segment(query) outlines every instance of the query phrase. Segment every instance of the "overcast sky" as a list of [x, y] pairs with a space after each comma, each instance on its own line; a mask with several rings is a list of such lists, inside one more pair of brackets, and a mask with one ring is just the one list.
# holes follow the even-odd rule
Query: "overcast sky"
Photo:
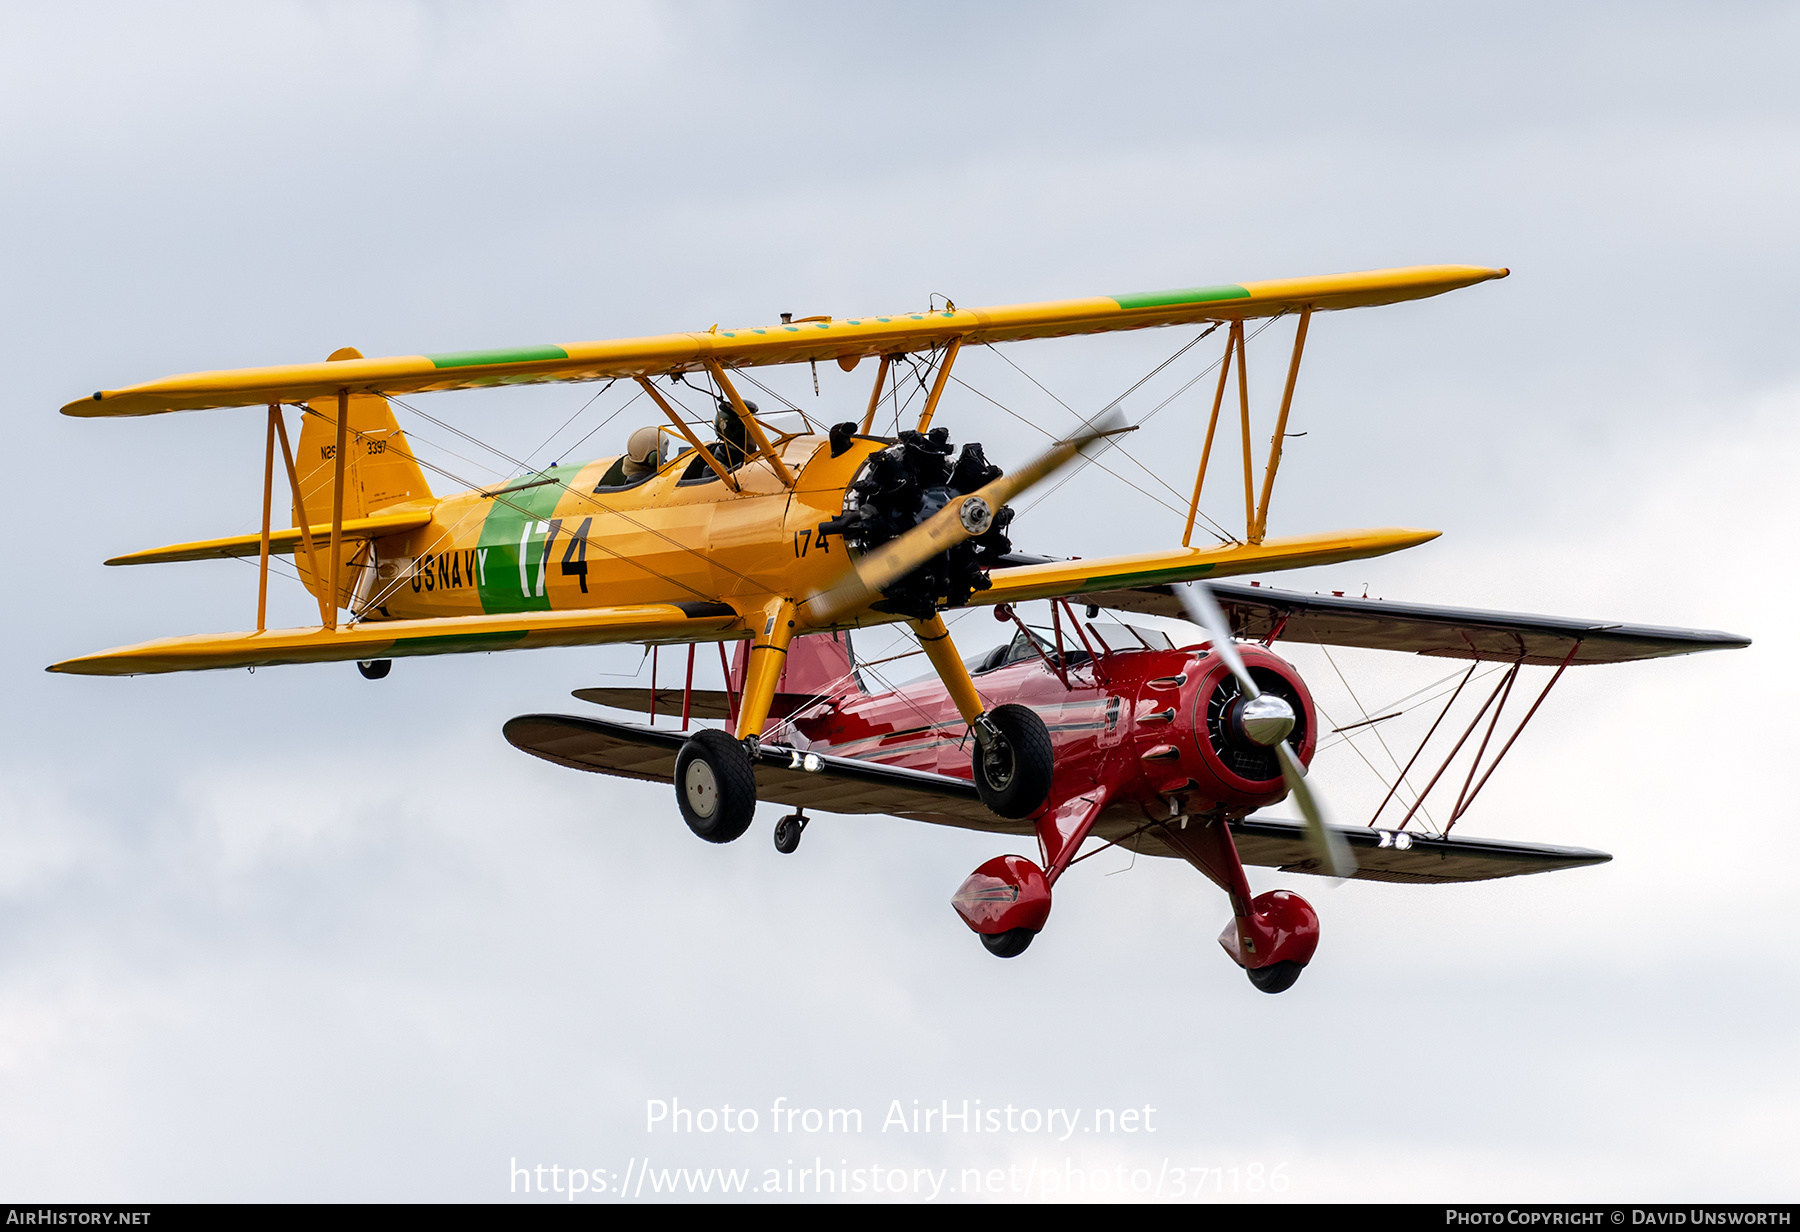
[[[1800, 115], [1792, 78], [1800, 15], [1792, 5], [992, 5], [292, 4], [0, 5], [0, 349], [14, 527], [0, 548], [9, 581], [0, 788], [0, 1198], [513, 1200], [511, 1161], [624, 1175], [629, 1167], [850, 1168], [1111, 1169], [1244, 1187], [1285, 1164], [1278, 1200], [1773, 1200], [1799, 1197], [1792, 773], [1799, 365], [1795, 352]], [[1291, 993], [1259, 995], [1216, 947], [1225, 897], [1188, 866], [1107, 854], [1061, 881], [1051, 925], [1022, 959], [989, 958], [947, 904], [965, 873], [1009, 843], [884, 819], [820, 818], [794, 857], [771, 848], [772, 805], [743, 841], [715, 849], [685, 831], [666, 788], [575, 774], [522, 757], [499, 737], [504, 719], [643, 671], [633, 647], [405, 661], [374, 685], [346, 665], [111, 681], [45, 676], [47, 662], [156, 636], [249, 627], [256, 575], [234, 561], [107, 571], [108, 555], [256, 527], [262, 425], [251, 411], [77, 422], [55, 412], [83, 393], [198, 369], [611, 337], [917, 307], [939, 292], [967, 306], [1424, 263], [1508, 265], [1512, 277], [1428, 301], [1315, 321], [1270, 532], [1417, 524], [1445, 537], [1402, 556], [1266, 580], [1409, 599], [1731, 630], [1757, 639], [1750, 651], [1570, 673], [1461, 827], [1472, 833], [1602, 848], [1605, 867], [1463, 888], [1325, 884], [1258, 870], [1252, 883], [1306, 893], [1324, 918], [1319, 957]], [[958, 374], [1023, 417], [1054, 427], [1093, 411], [1188, 341], [1188, 330], [1034, 343], [963, 357]], [[575, 386], [421, 398], [431, 414], [534, 464], [617, 451], [633, 415], [592, 432], [623, 399]], [[1119, 466], [1146, 494], [1089, 470], [1018, 519], [1022, 550], [1091, 556], [1178, 543], [1181, 524], [1157, 478]], [[903, 1134], [879, 1129], [891, 1103], [1154, 1110], [1154, 1134]], [[1333, 713], [1399, 696], [1447, 671], [1442, 662], [1291, 651]], [[1128, 447], [1160, 480], [1186, 491], [1205, 419], [1199, 386], [1162, 408]], [[961, 389], [939, 419], [1006, 465], [1042, 438]], [[761, 1110], [756, 1134], [645, 1132], [646, 1100]], [[1382, 788], [1349, 746], [1320, 754], [1314, 781], [1347, 821], [1364, 816]], [[767, 377], [830, 420], [855, 416], [869, 374]], [[402, 417], [422, 452], [476, 483], [505, 466], [424, 421]], [[772, 1134], [774, 1101], [863, 1111], [862, 1134]], [[1291, 325], [1253, 344], [1252, 392], [1268, 424]], [[1211, 339], [1125, 405], [1140, 418], [1217, 356]], [[277, 621], [303, 623], [311, 599], [290, 581], [271, 600]], [[1000, 636], [980, 610], [957, 624], [965, 651]]]

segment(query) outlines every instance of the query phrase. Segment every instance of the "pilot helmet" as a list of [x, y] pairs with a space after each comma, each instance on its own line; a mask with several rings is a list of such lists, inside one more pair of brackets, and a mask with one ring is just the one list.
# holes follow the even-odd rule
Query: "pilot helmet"
[[627, 474], [633, 476], [646, 474], [657, 469], [660, 432], [656, 426], [644, 426], [634, 431], [628, 439], [624, 462], [624, 468]]

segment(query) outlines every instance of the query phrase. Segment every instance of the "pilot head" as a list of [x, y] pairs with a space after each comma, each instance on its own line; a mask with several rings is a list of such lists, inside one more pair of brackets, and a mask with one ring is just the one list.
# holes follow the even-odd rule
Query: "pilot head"
[[659, 451], [660, 432], [656, 426], [646, 426], [635, 430], [628, 439], [627, 448], [623, 460], [623, 471], [626, 478], [638, 478], [654, 472], [659, 464]]
[[[715, 420], [715, 432], [731, 459], [726, 465], [736, 466], [748, 452], [748, 435], [744, 424], [728, 401], [720, 400]], [[745, 406], [752, 416], [758, 412], [757, 403], [746, 401]]]

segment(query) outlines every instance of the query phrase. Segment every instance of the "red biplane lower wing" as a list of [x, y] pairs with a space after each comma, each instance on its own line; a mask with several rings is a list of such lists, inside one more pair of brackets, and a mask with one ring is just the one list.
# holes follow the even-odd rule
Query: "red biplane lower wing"
[[[1610, 854], [1590, 849], [1458, 836], [1440, 837], [1359, 827], [1333, 827], [1351, 846], [1358, 866], [1353, 879], [1403, 883], [1444, 883], [1476, 881], [1566, 869], [1610, 861]], [[1248, 866], [1274, 867], [1285, 871], [1324, 875], [1312, 854], [1302, 822], [1253, 816], [1231, 823], [1231, 830], [1241, 861]], [[1145, 831], [1143, 854], [1180, 855], [1156, 839], [1157, 830]]]
[[[993, 833], [1032, 836], [1032, 822], [1002, 819], [984, 807], [971, 781], [941, 774], [766, 744], [759, 751], [755, 771], [760, 800], [839, 814], [879, 814]], [[1355, 852], [1358, 879], [1418, 883], [1473, 881], [1608, 862], [1609, 854], [1587, 849], [1461, 837], [1442, 838], [1361, 828], [1338, 828]], [[504, 725], [505, 739], [524, 752], [567, 768], [672, 784], [676, 757], [688, 733], [581, 716], [539, 714], [516, 717]], [[1316, 870], [1301, 822], [1252, 817], [1230, 824], [1243, 864], [1307, 873]], [[1127, 814], [1107, 814], [1093, 836], [1121, 840], [1121, 846], [1147, 856], [1181, 858], [1181, 853], [1159, 841], [1157, 828], [1144, 829]]]
[[[971, 780], [849, 758], [764, 744], [754, 765], [759, 800], [841, 814], [880, 814], [988, 832], [1032, 835], [1031, 822], [1002, 819], [984, 807]], [[676, 757], [688, 733], [579, 716], [538, 714], [513, 718], [502, 729], [507, 740], [522, 751], [569, 768], [672, 784]]]

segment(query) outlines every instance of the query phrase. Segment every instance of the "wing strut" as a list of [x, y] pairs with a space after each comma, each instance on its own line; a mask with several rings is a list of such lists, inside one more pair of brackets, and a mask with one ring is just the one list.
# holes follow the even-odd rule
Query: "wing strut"
[[261, 634], [266, 628], [267, 595], [269, 577], [274, 450], [279, 409], [278, 404], [271, 404], [268, 410], [265, 450], [265, 470], [263, 492], [260, 546], [259, 583], [256, 631]]
[[298, 479], [292, 450], [278, 404], [271, 403], [270, 414], [277, 433], [298, 519], [302, 529], [300, 537], [305, 546], [309, 568], [317, 588], [315, 594], [319, 604], [321, 628], [328, 627], [326, 599], [322, 587], [317, 587], [320, 576], [313, 537], [312, 523], [305, 507], [303, 495]]
[[725, 394], [758, 450], [757, 456], [766, 457], [783, 485], [791, 491], [796, 483], [793, 474], [771, 446], [762, 426], [749, 411], [719, 362], [710, 358], [706, 361], [708, 370]]
[[337, 416], [334, 455], [334, 479], [330, 541], [330, 565], [328, 618], [325, 627], [336, 630], [340, 594], [341, 550], [345, 478], [346, 474], [349, 388], [340, 387], [337, 397]]
[[883, 354], [880, 359], [875, 381], [870, 397], [868, 407], [859, 429], [861, 435], [867, 435], [872, 431], [873, 423], [878, 407], [892, 360], [892, 355]]
[[[1458, 819], [1465, 813], [1498, 765], [1500, 761], [1510, 749], [1575, 656], [1582, 644], [1577, 640], [1565, 658], [1532, 705], [1472, 791], [1465, 785], [1466, 799], [1460, 799], [1444, 831], [1446, 835]], [[1474, 772], [1472, 767], [1471, 776], [1472, 781]]]
[[1219, 419], [1235, 356], [1236, 361], [1245, 509], [1245, 543], [1258, 546], [1265, 540], [1267, 517], [1275, 478], [1281, 458], [1283, 443], [1313, 307], [1309, 304], [1300, 307], [1299, 321], [1273, 435], [1270, 442], [1259, 498], [1254, 483], [1244, 324], [1240, 319], [1231, 324], [1221, 365], [1182, 542], [1183, 547], [1190, 546], [1201, 494], [1209, 466]]
[[[1581, 648], [1582, 640], [1576, 639], [1556, 670], [1494, 758], [1482, 773], [1481, 761], [1496, 729], [1523, 662], [1523, 656], [1511, 665], [1477, 712], [1442, 764], [1406, 813], [1398, 827], [1403, 831], [1423, 805], [1426, 797], [1448, 770], [1451, 764], [1491, 706], [1494, 710], [1443, 832], [1447, 835], [1456, 822], [1466, 813], [1500, 762], [1504, 758]], [[1472, 665], [1445, 707], [1368, 823], [1372, 827], [1440, 725], [1478, 665]]]
[[1298, 325], [1276, 425], [1270, 444], [1264, 479], [1254, 525], [1249, 541], [1253, 544], [1261, 544], [1265, 535], [1267, 514], [1277, 468], [1280, 462], [1285, 431], [1307, 334], [1312, 308], [1308, 306], [1301, 309]]
[[1230, 371], [1233, 349], [1241, 324], [1235, 322], [1228, 333], [1227, 344], [1221, 361], [1219, 375], [1201, 458], [1197, 472], [1195, 486], [1182, 542], [1183, 548], [1191, 546], [1191, 539], [1198, 508], [1198, 503], [1210, 460], [1210, 455]]
[[720, 479], [734, 492], [741, 490], [736, 480], [701, 442], [688, 425], [666, 401], [648, 378], [639, 375], [636, 380], [676, 428]]
[[927, 431], [933, 418], [940, 398], [947, 384], [952, 366], [960, 350], [962, 339], [959, 335], [950, 339], [932, 388], [929, 393], [916, 430], [922, 433]]

